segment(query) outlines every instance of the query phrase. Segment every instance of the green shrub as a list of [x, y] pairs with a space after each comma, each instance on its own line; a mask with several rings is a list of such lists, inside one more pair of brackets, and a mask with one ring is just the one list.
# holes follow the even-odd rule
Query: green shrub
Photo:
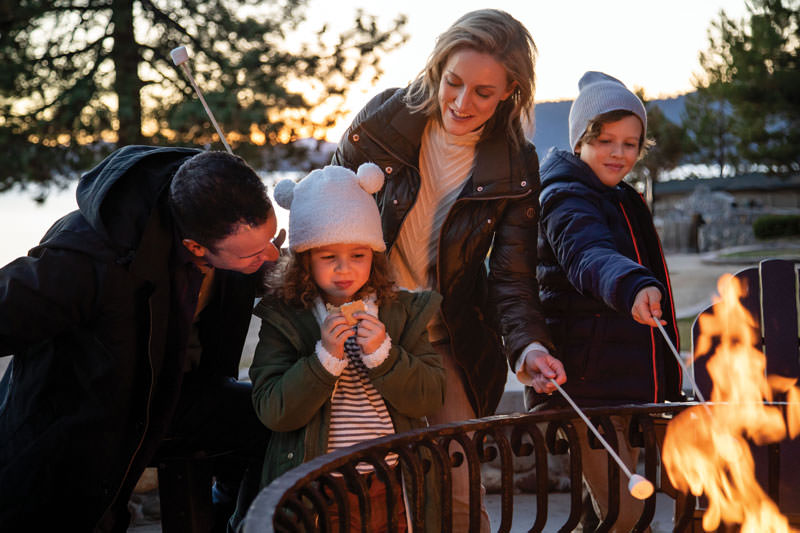
[[755, 236], [760, 239], [764, 239], [778, 237], [795, 236], [800, 235], [800, 215], [765, 215], [755, 220], [753, 224], [753, 228]]

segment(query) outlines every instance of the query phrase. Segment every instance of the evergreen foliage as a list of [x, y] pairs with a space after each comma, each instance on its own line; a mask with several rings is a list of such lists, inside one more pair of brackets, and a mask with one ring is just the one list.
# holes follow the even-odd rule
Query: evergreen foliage
[[[718, 155], [714, 162], [729, 161], [729, 141], [735, 140], [735, 152], [738, 158], [775, 174], [787, 174], [800, 172], [800, 56], [800, 0], [752, 0], [747, 3], [748, 16], [743, 20], [732, 20], [723, 10], [709, 31], [709, 49], [699, 56], [704, 72], [695, 82], [700, 94], [698, 105], [707, 107], [701, 115], [718, 121], [709, 126], [712, 132], [705, 132], [702, 122], [690, 125], [701, 144], [698, 150], [710, 150]], [[717, 107], [722, 101], [730, 105], [730, 115]], [[708, 139], [709, 134], [717, 136], [715, 140]]]
[[647, 132], [647, 137], [652, 144], [644, 156], [636, 165], [630, 175], [629, 181], [633, 183], [640, 182], [644, 183], [644, 193], [646, 201], [652, 210], [654, 200], [653, 195], [654, 184], [660, 179], [663, 173], [675, 168], [680, 163], [684, 153], [684, 132], [681, 126], [674, 123], [668, 119], [660, 108], [651, 101], [648, 101], [643, 90], [639, 89], [636, 93], [645, 105], [648, 123]]
[[727, 173], [732, 173], [740, 166], [740, 159], [736, 150], [737, 139], [733, 131], [734, 116], [731, 106], [728, 102], [714, 95], [708, 88], [700, 88], [696, 91], [686, 95], [684, 111], [682, 115], [682, 124], [686, 134], [685, 139], [685, 151], [687, 155], [687, 162], [713, 166], [719, 169], [718, 177], [723, 177]]
[[[217, 138], [185, 74], [171, 63], [170, 50], [183, 44], [191, 52], [190, 69], [232, 146], [247, 149], [252, 135], [272, 144], [295, 139], [301, 128], [306, 136], [320, 135], [341, 116], [341, 104], [354, 80], [378, 79], [382, 55], [406, 41], [405, 18], [400, 16], [385, 27], [373, 16], [357, 11], [352, 27], [335, 36], [324, 27], [297, 35], [306, 17], [307, 0], [90, 0], [84, 1], [0, 0], [0, 141], [12, 156], [0, 175], [0, 192], [16, 183], [51, 183], [54, 177], [80, 167], [111, 148], [97, 148], [98, 143], [209, 144]], [[330, 111], [312, 121], [309, 113], [323, 102]]]

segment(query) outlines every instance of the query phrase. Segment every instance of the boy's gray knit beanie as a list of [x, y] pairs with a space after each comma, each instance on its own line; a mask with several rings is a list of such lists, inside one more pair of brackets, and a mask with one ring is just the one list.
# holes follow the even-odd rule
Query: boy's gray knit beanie
[[639, 118], [643, 125], [643, 135], [646, 136], [647, 128], [647, 116], [645, 108], [641, 100], [620, 81], [613, 77], [598, 71], [588, 71], [581, 78], [579, 82], [579, 94], [571, 106], [569, 117], [569, 125], [570, 149], [574, 150], [576, 145], [584, 133], [590, 121], [599, 115], [616, 110], [626, 110], [631, 112]]

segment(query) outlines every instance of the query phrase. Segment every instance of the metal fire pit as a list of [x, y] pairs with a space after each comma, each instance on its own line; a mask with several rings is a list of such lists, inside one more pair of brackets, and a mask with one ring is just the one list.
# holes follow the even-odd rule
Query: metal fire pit
[[[513, 461], [515, 457], [534, 457], [536, 472], [547, 472], [548, 455], [569, 454], [571, 487], [569, 516], [558, 531], [567, 532], [577, 528], [583, 514], [582, 469], [576, 430], [572, 422], [579, 419], [573, 410], [559, 409], [527, 414], [497, 416], [437, 426], [374, 440], [318, 457], [282, 475], [260, 492], [245, 518], [244, 533], [330, 531], [328, 509], [332, 502], [338, 502], [340, 516], [356, 511], [368, 519], [371, 511], [365, 503], [366, 485], [354, 467], [363, 461], [374, 466], [377, 479], [387, 481], [391, 471], [383, 459], [388, 452], [396, 452], [403, 470], [414, 531], [424, 531], [433, 525], [426, 523], [423, 479], [427, 472], [438, 481], [438, 493], [441, 504], [437, 510], [435, 531], [452, 532], [451, 507], [451, 467], [467, 463], [470, 481], [470, 531], [478, 531], [480, 514], [480, 465], [499, 458], [501, 466], [501, 518], [497, 531], [511, 531], [514, 502]], [[628, 415], [631, 421], [627, 437], [630, 444], [643, 450], [644, 476], [655, 484], [657, 490], [675, 499], [674, 531], [697, 531], [697, 502], [694, 496], [676, 492], [662, 472], [659, 448], [668, 422], [674, 415], [696, 403], [676, 403], [590, 408], [584, 411], [613, 448], [617, 448], [616, 436], [610, 419], [611, 415]], [[535, 521], [530, 524], [513, 524], [533, 532], [542, 531], [548, 518], [548, 478], [539, 474], [537, 481]], [[610, 496], [608, 516], [595, 528], [597, 532], [609, 530], [618, 516], [620, 497], [619, 468], [610, 461], [609, 474]], [[654, 494], [645, 501], [641, 516], [633, 531], [643, 531], [652, 523], [657, 500]], [[767, 491], [776, 500], [780, 469], [772, 463], [780, 454], [769, 453]], [[360, 503], [357, 510], [348, 502], [347, 491], [355, 495]], [[600, 443], [591, 437], [592, 447], [601, 448]], [[398, 524], [392, 523], [389, 531], [395, 531]]]

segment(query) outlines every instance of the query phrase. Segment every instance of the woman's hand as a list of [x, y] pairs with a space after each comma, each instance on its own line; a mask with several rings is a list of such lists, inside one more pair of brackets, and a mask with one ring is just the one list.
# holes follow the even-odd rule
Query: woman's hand
[[364, 354], [372, 354], [382, 345], [386, 338], [385, 326], [379, 319], [367, 313], [359, 311], [354, 313], [353, 317], [359, 320], [357, 331], [357, 341], [361, 348]]
[[347, 339], [354, 334], [353, 329], [348, 325], [346, 320], [342, 314], [339, 312], [328, 315], [322, 324], [321, 329], [321, 339], [322, 347], [339, 360], [344, 359], [344, 344]]
[[544, 394], [550, 394], [556, 390], [555, 386], [549, 379], [553, 379], [560, 385], [566, 382], [567, 377], [561, 361], [546, 352], [539, 350], [532, 350], [527, 353], [525, 358], [524, 369], [526, 373], [532, 380], [531, 385], [537, 393]]
[[661, 304], [660, 304], [662, 295], [659, 289], [654, 286], [649, 286], [639, 291], [636, 296], [631, 312], [632, 316], [635, 321], [648, 326], [657, 327], [655, 320], [659, 320], [662, 325], [666, 325], [666, 321], [660, 320], [662, 315]]

